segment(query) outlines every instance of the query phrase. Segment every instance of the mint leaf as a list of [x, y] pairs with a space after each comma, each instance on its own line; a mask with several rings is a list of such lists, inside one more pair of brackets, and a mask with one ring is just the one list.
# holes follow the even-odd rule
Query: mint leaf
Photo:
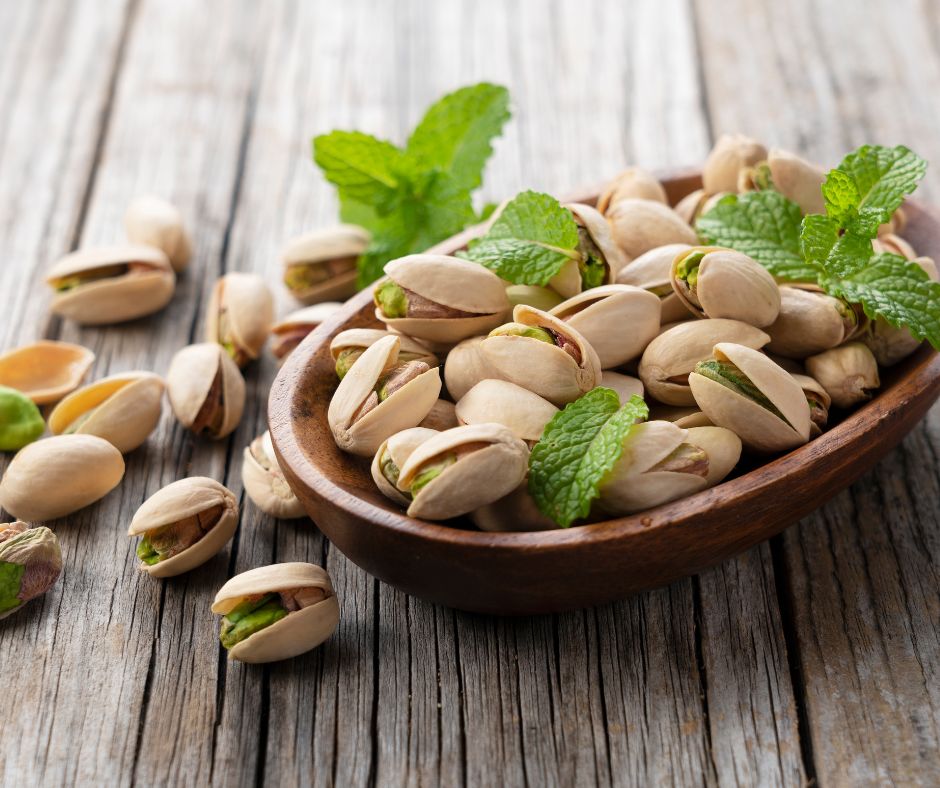
[[422, 171], [435, 168], [449, 174], [458, 188], [472, 191], [481, 185], [483, 169], [492, 152], [491, 140], [499, 135], [505, 123], [510, 117], [508, 92], [506, 88], [488, 83], [481, 83], [460, 89], [445, 96], [431, 106], [408, 140], [406, 154]]
[[588, 516], [592, 501], [598, 497], [598, 488], [602, 480], [610, 471], [621, 455], [625, 436], [636, 422], [648, 417], [648, 408], [641, 398], [635, 395], [621, 408], [616, 392], [600, 386], [587, 393], [555, 415], [546, 426], [542, 437], [532, 450], [529, 462], [529, 490], [541, 512], [562, 527], [569, 527], [574, 521]]
[[815, 265], [832, 276], [842, 277], [851, 275], [867, 264], [873, 253], [871, 239], [851, 230], [843, 232], [838, 221], [830, 217], [819, 215], [808, 215], [804, 218], [801, 236], [801, 243], [804, 256], [807, 262]]
[[337, 187], [341, 201], [351, 200], [369, 205], [379, 210], [391, 204], [400, 184], [399, 171], [403, 165], [403, 152], [392, 144], [360, 132], [334, 131], [328, 134], [319, 136], [313, 139], [314, 160], [323, 171], [326, 178]]
[[18, 596], [21, 586], [21, 579], [25, 569], [24, 565], [4, 561], [0, 561], [0, 614], [17, 607], [22, 603]]
[[579, 242], [578, 229], [573, 217], [557, 200], [549, 195], [525, 190], [507, 204], [485, 236], [470, 243], [464, 256], [482, 264], [513, 284], [544, 285], [557, 274], [565, 263], [577, 258], [576, 248]]

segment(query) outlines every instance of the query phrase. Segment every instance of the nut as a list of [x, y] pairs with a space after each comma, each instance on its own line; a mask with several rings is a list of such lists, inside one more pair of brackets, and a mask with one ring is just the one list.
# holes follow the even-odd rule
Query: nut
[[423, 344], [409, 337], [378, 329], [360, 328], [343, 330], [332, 339], [330, 346], [331, 354], [334, 360], [337, 375], [341, 380], [367, 348], [384, 337], [397, 336], [400, 341], [398, 360], [402, 364], [411, 361], [422, 361], [430, 367], [439, 366], [439, 358]]
[[380, 491], [390, 499], [401, 506], [407, 507], [411, 501], [410, 494], [400, 491], [397, 486], [402, 466], [414, 450], [423, 443], [439, 433], [438, 430], [421, 427], [414, 427], [397, 433], [389, 438], [380, 445], [373, 459], [371, 470], [372, 477]]
[[821, 384], [830, 397], [833, 404], [841, 408], [847, 408], [871, 398], [873, 390], [878, 388], [880, 384], [877, 363], [872, 351], [861, 342], [850, 342], [805, 359], [808, 374]]
[[19, 391], [5, 386], [0, 386], [0, 451], [16, 451], [39, 438], [45, 430], [45, 423], [37, 406], [25, 395]]
[[763, 145], [753, 139], [741, 134], [724, 134], [716, 141], [703, 166], [703, 187], [706, 193], [713, 194], [720, 192], [737, 192], [740, 173], [767, 159], [767, 150]]
[[845, 302], [812, 288], [779, 286], [780, 308], [777, 319], [765, 329], [771, 338], [766, 350], [787, 358], [802, 359], [838, 345], [859, 331], [860, 315]]
[[46, 527], [30, 528], [26, 523], [18, 521], [10, 524], [0, 524], [0, 620], [17, 611], [27, 602], [43, 594], [51, 588], [61, 572], [62, 562], [60, 547], [56, 534]]
[[175, 271], [180, 272], [187, 267], [191, 257], [192, 245], [179, 210], [169, 202], [159, 197], [146, 195], [133, 199], [124, 216], [124, 226], [129, 242], [153, 246], [163, 251]]
[[232, 432], [239, 423], [244, 409], [245, 397], [245, 384], [240, 372], [232, 359], [219, 344], [211, 343], [201, 343], [182, 348], [172, 358], [166, 380], [167, 393], [174, 413], [181, 424], [198, 435], [205, 433], [216, 439], [224, 437]]
[[240, 368], [259, 356], [268, 337], [273, 317], [273, 300], [269, 289], [258, 275], [234, 272], [221, 277], [215, 284], [206, 315], [205, 335], [207, 341], [219, 343]]
[[797, 373], [790, 373], [801, 387], [807, 400], [810, 410], [810, 439], [815, 438], [825, 430], [827, 425], [829, 409], [831, 405], [831, 398], [822, 385], [812, 377]]
[[825, 214], [825, 204], [822, 194], [822, 185], [825, 179], [825, 172], [821, 167], [787, 151], [779, 149], [771, 149], [766, 162], [773, 188], [798, 205], [804, 214]]
[[603, 215], [590, 206], [574, 203], [563, 206], [570, 211], [577, 225], [579, 240], [577, 248], [577, 258], [565, 263], [557, 274], [549, 281], [549, 286], [565, 298], [569, 298], [583, 291], [614, 282], [618, 273], [626, 263], [626, 259], [612, 238], [610, 228]]
[[342, 307], [341, 303], [331, 301], [309, 306], [291, 313], [270, 328], [273, 336], [271, 349], [273, 354], [278, 360], [283, 361], [300, 343], [309, 334], [326, 319]]
[[549, 311], [561, 303], [564, 299], [557, 291], [547, 287], [524, 285], [511, 285], [506, 288], [507, 299], [512, 307], [523, 304], [545, 311]]
[[625, 199], [614, 203], [607, 212], [607, 217], [611, 227], [611, 232], [614, 240], [629, 261], [655, 248], [675, 243], [698, 244], [698, 238], [695, 232], [674, 210], [663, 204], [647, 200]]
[[265, 513], [281, 519], [294, 519], [306, 516], [304, 508], [288, 484], [278, 464], [269, 432], [267, 431], [243, 450], [242, 479], [245, 490], [251, 500]]
[[640, 287], [658, 296], [661, 302], [661, 323], [665, 324], [689, 319], [692, 315], [684, 303], [677, 296], [671, 285], [671, 274], [672, 264], [677, 255], [694, 248], [688, 244], [670, 244], [652, 249], [636, 258], [621, 270], [616, 283]]
[[438, 399], [434, 404], [426, 417], [420, 422], [419, 426], [437, 431], [441, 431], [455, 427], [459, 425], [456, 414], [456, 409], [454, 403], [444, 399]]
[[530, 446], [539, 440], [548, 421], [558, 412], [558, 408], [538, 395], [520, 386], [504, 380], [486, 379], [476, 384], [457, 402], [456, 413], [460, 425], [495, 423], [505, 426], [518, 438], [524, 441]]
[[0, 356], [0, 384], [20, 391], [39, 406], [56, 402], [80, 385], [94, 361], [96, 355], [86, 348], [66, 342], [45, 340], [17, 348]]
[[483, 336], [477, 336], [464, 340], [451, 349], [447, 355], [444, 367], [444, 377], [448, 393], [454, 399], [458, 401], [475, 385], [484, 379], [500, 377], [499, 373], [488, 362], [482, 350]]
[[642, 398], [644, 395], [644, 387], [642, 381], [637, 378], [609, 370], [603, 370], [599, 384], [597, 385], [614, 390], [617, 394], [621, 404], [624, 405], [634, 395], [638, 396]]
[[610, 206], [622, 199], [634, 198], [654, 201], [669, 205], [665, 190], [659, 180], [649, 172], [637, 167], [630, 167], [618, 174], [607, 186], [598, 200], [597, 209], [600, 213], [605, 214]]
[[282, 253], [282, 260], [284, 267], [284, 283], [293, 296], [307, 304], [333, 300], [344, 300], [356, 293], [357, 260], [366, 250], [371, 240], [369, 233], [364, 229], [354, 225], [345, 224], [309, 233], [294, 239], [287, 244]]
[[715, 194], [707, 194], [704, 189], [698, 189], [683, 197], [675, 207], [675, 211], [685, 222], [694, 227], [698, 218], [709, 211], [724, 197], [731, 192], [719, 192]]

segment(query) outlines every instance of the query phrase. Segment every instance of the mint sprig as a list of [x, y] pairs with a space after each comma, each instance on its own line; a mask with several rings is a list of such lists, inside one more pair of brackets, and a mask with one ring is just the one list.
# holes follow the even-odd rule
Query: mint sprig
[[541, 512], [562, 527], [569, 527], [574, 521], [588, 517], [592, 503], [599, 495], [599, 485], [621, 456], [624, 438], [634, 424], [648, 416], [648, 408], [641, 398], [635, 395], [621, 407], [616, 392], [608, 388], [598, 387], [587, 393], [555, 415], [546, 426], [542, 437], [532, 450], [529, 461], [529, 491]]

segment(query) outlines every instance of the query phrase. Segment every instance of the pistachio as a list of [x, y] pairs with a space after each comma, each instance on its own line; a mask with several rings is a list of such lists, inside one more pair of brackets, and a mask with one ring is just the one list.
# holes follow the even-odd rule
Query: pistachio
[[406, 335], [444, 345], [452, 345], [465, 338], [486, 332], [503, 322], [510, 309], [504, 284], [495, 274], [479, 264], [444, 255], [422, 254], [395, 259], [385, 266], [386, 280], [379, 282], [374, 291], [376, 317], [386, 323], [388, 328]]
[[802, 359], [808, 356], [839, 345], [858, 331], [860, 321], [859, 314], [845, 302], [814, 289], [784, 285], [779, 287], [780, 309], [776, 320], [765, 328], [771, 339], [766, 349], [776, 354], [789, 358]]
[[630, 167], [618, 174], [607, 186], [597, 201], [597, 210], [604, 215], [610, 206], [622, 199], [634, 198], [655, 201], [664, 204], [668, 204], [668, 200], [665, 190], [659, 180], [653, 175], [647, 171], [637, 167]]
[[371, 468], [372, 477], [381, 492], [397, 504], [406, 507], [412, 502], [410, 494], [399, 490], [397, 486], [402, 466], [414, 450], [423, 443], [439, 433], [439, 430], [422, 427], [414, 427], [397, 433], [391, 436], [380, 445], [374, 456]]
[[489, 364], [482, 350], [483, 336], [477, 336], [464, 340], [451, 349], [447, 355], [444, 367], [444, 377], [448, 393], [454, 399], [458, 401], [475, 385], [486, 378], [499, 378], [499, 373]]
[[39, 438], [45, 430], [45, 423], [36, 405], [20, 391], [0, 385], [0, 451], [16, 451]]
[[563, 301], [562, 296], [556, 291], [548, 287], [544, 287], [525, 285], [511, 285], [506, 288], [507, 299], [512, 307], [522, 304], [545, 311], [549, 311]]
[[706, 476], [706, 485], [710, 487], [722, 482], [738, 463], [742, 450], [742, 441], [734, 432], [728, 429], [708, 424], [685, 425], [676, 423], [678, 427], [687, 429], [687, 435], [686, 442], [705, 451], [708, 458], [708, 470]]
[[503, 498], [475, 509], [470, 513], [470, 517], [476, 527], [483, 531], [496, 532], [525, 532], [553, 530], [558, 527], [552, 520], [541, 513], [528, 490], [528, 485], [525, 481]]
[[401, 342], [398, 336], [390, 335], [380, 339], [365, 350], [356, 363], [342, 379], [331, 400], [328, 411], [328, 422], [338, 447], [362, 456], [372, 456], [384, 440], [403, 429], [416, 426], [426, 417], [437, 400], [441, 389], [440, 374], [438, 368], [430, 368], [424, 361], [411, 361], [400, 365], [398, 357]]
[[641, 288], [622, 284], [614, 284], [597, 287], [574, 296], [553, 309], [549, 312], [576, 329], [596, 351], [603, 369], [619, 366], [639, 356], [648, 344], [658, 333], [660, 326], [661, 304], [657, 296]]
[[495, 328], [480, 346], [488, 365], [497, 371], [499, 377], [528, 389], [558, 406], [571, 402], [596, 386], [601, 374], [600, 362], [594, 349], [576, 329], [552, 315], [520, 304], [513, 311], [514, 322]]
[[457, 402], [456, 413], [459, 424], [466, 425], [496, 423], [507, 427], [512, 433], [530, 446], [539, 440], [548, 421], [558, 412], [558, 408], [538, 395], [520, 386], [504, 380], [486, 379], [476, 384]]
[[323, 302], [293, 312], [272, 326], [271, 331], [273, 336], [272, 353], [278, 360], [283, 361], [300, 343], [309, 334], [315, 329], [326, 319], [343, 306], [340, 302]]
[[321, 568], [311, 564], [295, 562], [270, 565], [249, 570], [228, 580], [216, 595], [211, 612], [223, 615], [220, 633], [220, 639], [230, 658], [248, 663], [264, 663], [291, 658], [317, 647], [332, 634], [339, 622], [339, 604], [328, 574]]
[[649, 250], [635, 259], [622, 269], [618, 275], [617, 283], [640, 287], [658, 296], [661, 303], [661, 322], [664, 324], [688, 319], [692, 316], [685, 304], [679, 298], [671, 286], [671, 274], [672, 264], [677, 255], [692, 248], [689, 244], [669, 244]]
[[744, 345], [725, 342], [715, 345], [712, 358], [698, 363], [689, 378], [689, 385], [699, 407], [715, 425], [728, 428], [737, 434], [747, 447], [760, 452], [774, 452], [787, 450], [807, 442], [810, 435], [810, 408], [802, 389], [792, 376], [760, 352]]
[[172, 358], [166, 380], [167, 393], [174, 413], [181, 424], [198, 435], [205, 433], [216, 439], [224, 437], [232, 432], [240, 421], [244, 409], [245, 397], [245, 384], [240, 372], [232, 359], [217, 343], [201, 343], [182, 348]]
[[787, 151], [779, 149], [770, 149], [766, 163], [773, 188], [798, 205], [803, 213], [821, 214], [825, 213], [825, 203], [822, 196], [822, 185], [825, 178], [825, 172], [821, 167]]
[[145, 195], [133, 199], [124, 216], [125, 231], [130, 242], [155, 247], [164, 252], [175, 271], [180, 272], [186, 268], [191, 258], [192, 245], [179, 210], [170, 203], [160, 197]]
[[756, 140], [740, 134], [723, 134], [716, 142], [703, 165], [703, 187], [707, 194], [714, 194], [721, 192], [733, 192], [737, 190], [739, 175], [741, 171], [749, 168], [767, 159], [767, 149]]
[[425, 345], [409, 337], [378, 329], [356, 328], [345, 330], [336, 335], [329, 346], [334, 360], [337, 376], [342, 379], [367, 348], [382, 338], [390, 336], [398, 336], [400, 343], [398, 361], [403, 364], [412, 361], [422, 361], [430, 367], [436, 367], [439, 363], [438, 357]]
[[827, 425], [829, 409], [831, 405], [831, 398], [822, 385], [811, 376], [790, 372], [791, 375], [801, 387], [807, 400], [810, 410], [810, 439], [815, 438], [825, 431]]
[[61, 258], [50, 270], [46, 280], [55, 292], [51, 312], [83, 324], [96, 325], [124, 322], [160, 311], [171, 300], [175, 287], [175, 276], [167, 256], [158, 248], [137, 244], [90, 248], [78, 251]]
[[603, 370], [599, 384], [597, 385], [614, 390], [617, 394], [622, 406], [634, 395], [643, 397], [644, 393], [644, 387], [642, 381], [634, 377], [609, 370]]
[[775, 321], [780, 310], [780, 292], [775, 280], [763, 266], [742, 253], [719, 247], [698, 246], [679, 253], [673, 261], [671, 284], [676, 294], [693, 314], [699, 317], [734, 319], [758, 327], [768, 326]]
[[638, 372], [648, 395], [665, 404], [679, 406], [695, 405], [695, 399], [689, 387], [688, 377], [698, 362], [709, 358], [715, 345], [720, 342], [732, 342], [760, 349], [770, 339], [763, 331], [741, 322], [725, 319], [707, 319], [675, 325], [666, 330], [649, 343], [642, 356]]
[[20, 391], [38, 405], [44, 405], [56, 402], [80, 385], [94, 361], [96, 355], [86, 348], [66, 342], [45, 340], [17, 348], [0, 356], [0, 384]]
[[582, 204], [572, 203], [565, 206], [571, 213], [577, 225], [579, 240], [577, 248], [577, 258], [564, 265], [557, 275], [550, 280], [549, 286], [565, 298], [569, 298], [583, 291], [614, 282], [618, 273], [626, 263], [626, 259], [612, 238], [610, 228], [603, 215], [593, 208]]
[[120, 452], [107, 441], [92, 435], [64, 435], [49, 438], [28, 445], [14, 456], [0, 482], [0, 505], [17, 518], [32, 522], [49, 521], [72, 513], [102, 498], [123, 479], [125, 466]]
[[832, 404], [842, 408], [847, 408], [871, 398], [873, 390], [878, 388], [880, 384], [877, 363], [872, 351], [861, 342], [850, 342], [806, 359], [807, 373], [822, 385], [831, 398]]
[[695, 232], [674, 210], [663, 204], [647, 200], [627, 199], [619, 201], [611, 206], [607, 213], [612, 235], [615, 242], [629, 261], [655, 248], [674, 243], [685, 243], [693, 245], [699, 242]]
[[518, 486], [527, 475], [529, 450], [507, 427], [493, 423], [462, 426], [439, 433], [419, 445], [410, 455], [400, 469], [398, 489], [413, 496], [408, 511], [408, 516], [434, 520], [451, 519], [502, 498]]
[[50, 414], [49, 427], [52, 434], [84, 434], [95, 435], [110, 441], [123, 455], [139, 447], [155, 429], [160, 419], [164, 382], [159, 376], [148, 372], [128, 372], [110, 376], [73, 392], [60, 402]]
[[655, 403], [650, 404], [650, 420], [660, 420], [669, 421], [683, 428], [711, 426], [711, 421], [695, 406], [672, 406]]
[[258, 275], [236, 272], [231, 272], [219, 279], [215, 284], [206, 314], [205, 336], [207, 341], [219, 343], [240, 368], [259, 356], [268, 336], [273, 316], [273, 302], [271, 294], [263, 280]]
[[438, 399], [434, 404], [426, 417], [420, 422], [419, 426], [437, 431], [441, 431], [455, 427], [459, 425], [456, 414], [456, 409], [454, 403], [444, 399]]
[[698, 189], [690, 193], [681, 199], [675, 207], [676, 214], [691, 226], [695, 226], [697, 219], [710, 210], [724, 197], [731, 192], [724, 191], [713, 194], [706, 193], [704, 189]]
[[0, 620], [17, 611], [27, 602], [43, 594], [51, 588], [61, 572], [62, 564], [61, 550], [56, 535], [46, 527], [30, 528], [26, 523], [18, 521], [10, 524], [0, 524]]
[[265, 513], [281, 519], [294, 519], [304, 517], [306, 511], [288, 484], [277, 461], [269, 431], [254, 440], [243, 452], [242, 479], [245, 490], [251, 500]]
[[874, 253], [888, 253], [898, 255], [909, 261], [913, 261], [917, 258], [917, 254], [910, 243], [895, 233], [886, 232], [879, 234], [877, 238], [872, 241], [872, 245]]
[[284, 283], [293, 296], [306, 303], [345, 299], [356, 293], [357, 261], [369, 245], [371, 238], [367, 231], [355, 225], [345, 224], [308, 233], [289, 242], [281, 253], [284, 267]]

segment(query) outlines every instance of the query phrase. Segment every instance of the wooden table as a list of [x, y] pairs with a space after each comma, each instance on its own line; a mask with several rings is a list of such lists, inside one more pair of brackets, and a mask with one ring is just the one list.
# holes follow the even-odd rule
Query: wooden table
[[[264, 429], [265, 397], [276, 367], [268, 355], [247, 372], [249, 403], [239, 430], [220, 444], [192, 438], [167, 412], [147, 445], [129, 456], [124, 483], [100, 503], [56, 524], [66, 570], [52, 592], [0, 625], [0, 784], [13, 785], [165, 783], [398, 785], [923, 784], [940, 783], [940, 458], [940, 410], [936, 409], [874, 472], [784, 535], [700, 576], [604, 608], [523, 620], [480, 617], [437, 608], [381, 585], [332, 549], [309, 521], [273, 522], [242, 496], [242, 520], [231, 549], [191, 574], [161, 583], [139, 574], [126, 527], [138, 504], [160, 487], [184, 475], [212, 475], [241, 495], [242, 447]], [[488, 78], [511, 88], [515, 114], [488, 169], [484, 197], [495, 200], [526, 187], [558, 192], [611, 175], [628, 162], [656, 167], [699, 162], [719, 131], [741, 130], [833, 165], [844, 151], [864, 142], [904, 143], [940, 163], [940, 5], [928, 2], [713, 0], [408, 1], [82, 0], [36, 2], [0, 2], [0, 349], [47, 336], [82, 343], [98, 353], [93, 376], [138, 368], [165, 373], [172, 353], [199, 335], [209, 287], [224, 271], [257, 271], [271, 280], [281, 314], [292, 306], [278, 281], [278, 248], [292, 235], [336, 220], [335, 197], [310, 160], [310, 137], [335, 127], [362, 129], [400, 141], [430, 101], [461, 84]], [[195, 260], [163, 314], [118, 328], [86, 329], [48, 317], [43, 272], [52, 260], [76, 246], [117, 241], [127, 201], [142, 191], [163, 194], [180, 206], [195, 231]], [[255, 566], [285, 559], [323, 563], [334, 578], [343, 611], [338, 632], [322, 649], [290, 662], [261, 667], [226, 662], [208, 602], [227, 577]], [[932, 169], [921, 192], [940, 200], [940, 176]]]

